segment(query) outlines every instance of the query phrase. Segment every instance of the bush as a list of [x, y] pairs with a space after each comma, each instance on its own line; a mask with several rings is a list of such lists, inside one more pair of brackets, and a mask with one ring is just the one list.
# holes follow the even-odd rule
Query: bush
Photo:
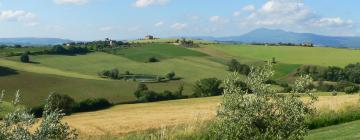
[[326, 84], [320, 83], [319, 84], [316, 88], [318, 91], [327, 92], [331, 92], [335, 90], [335, 86], [330, 84]]
[[82, 101], [76, 104], [78, 105], [74, 108], [74, 111], [78, 112], [82, 112], [93, 111], [104, 109], [111, 107], [112, 105], [109, 101], [103, 98], [90, 98], [92, 99], [87, 99]]
[[30, 61], [29, 52], [27, 52], [23, 53], [20, 57], [20, 61], [24, 63], [29, 63]]
[[74, 106], [76, 105], [74, 99], [67, 95], [57, 94], [58, 93], [53, 93], [53, 94], [49, 96], [47, 103], [49, 110], [51, 111], [62, 110], [60, 111], [66, 114], [66, 115], [70, 115], [73, 111]]
[[356, 86], [351, 86], [344, 88], [344, 92], [347, 94], [352, 94], [358, 92], [359, 88]]
[[158, 61], [160, 60], [155, 57], [150, 57], [148, 60], [148, 62], [152, 63], [155, 62], [160, 62]]
[[104, 70], [100, 72], [98, 72], [98, 75], [101, 77], [105, 78], [118, 79], [120, 78], [120, 74], [118, 69], [114, 68], [115, 69], [108, 70]]
[[154, 91], [149, 90], [147, 86], [145, 84], [141, 83], [140, 83], [137, 88], [137, 89], [134, 93], [139, 103], [140, 102], [152, 102], [157, 101], [170, 100], [186, 98], [187, 97], [182, 95], [183, 90], [183, 86], [181, 85], [178, 90], [178, 91], [173, 92], [166, 90], [164, 92], [160, 93], [158, 93]]
[[176, 72], [171, 72], [167, 74], [166, 73], [166, 78], [170, 79], [168, 80], [173, 80], [174, 79], [176, 74], [174, 73]]
[[[212, 129], [212, 139], [236, 139], [267, 140], [290, 139], [303, 139], [307, 133], [306, 122], [305, 124], [306, 117], [314, 112], [313, 103], [317, 100], [308, 90], [303, 88], [307, 87], [313, 80], [308, 76], [301, 76], [295, 83], [294, 91], [288, 95], [278, 95], [271, 87], [263, 83], [268, 79], [273, 76], [272, 65], [268, 63], [268, 65], [252, 69], [246, 81], [247, 85], [252, 89], [254, 95], [250, 96], [244, 91], [239, 89], [237, 82], [243, 77], [236, 73], [229, 76], [224, 82], [224, 92], [220, 106], [218, 108], [215, 124]], [[304, 90], [310, 98], [309, 102], [305, 103], [299, 98], [296, 96]]]
[[218, 78], [209, 78], [205, 79], [202, 79], [196, 82], [193, 91], [194, 92], [193, 95], [195, 97], [203, 97], [214, 96], [221, 95], [222, 91], [223, 91], [221, 87], [220, 86], [222, 82], [223, 81], [216, 79]]
[[228, 70], [232, 72], [237, 72], [244, 75], [248, 75], [250, 72], [250, 67], [247, 65], [239, 63], [236, 59], [231, 59], [227, 65], [228, 65]]

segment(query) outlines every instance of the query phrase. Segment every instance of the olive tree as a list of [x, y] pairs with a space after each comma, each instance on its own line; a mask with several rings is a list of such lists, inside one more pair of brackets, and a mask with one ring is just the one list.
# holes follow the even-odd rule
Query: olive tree
[[[49, 106], [45, 105], [43, 116], [38, 124], [38, 119], [35, 118], [34, 115], [30, 114], [28, 110], [22, 107], [18, 106], [20, 99], [20, 94], [18, 90], [15, 98], [12, 103], [17, 109], [13, 112], [6, 115], [0, 123], [0, 139], [13, 140], [50, 140], [48, 139], [57, 140], [72, 140], [77, 139], [77, 135], [76, 130], [72, 129], [65, 123], [61, 123], [61, 120], [64, 115], [60, 110], [50, 110]], [[0, 99], [0, 105], [3, 98], [4, 92], [3, 90]], [[47, 100], [51, 99], [51, 94]]]
[[[317, 98], [311, 94], [309, 89], [304, 90], [311, 83], [312, 79], [308, 76], [301, 76], [295, 83], [295, 87], [290, 94], [285, 95], [276, 93], [274, 89], [269, 85], [264, 82], [274, 75], [272, 68], [272, 64], [268, 64], [268, 65], [251, 68], [251, 71], [245, 81], [252, 93], [251, 95], [247, 90], [240, 89], [237, 83], [241, 80], [241, 76], [237, 73], [231, 74], [224, 82], [224, 89], [222, 101], [219, 107], [216, 120], [212, 132], [214, 138], [227, 140], [238, 139], [242, 139], [246, 140], [250, 139], [257, 140], [281, 140], [285, 139], [294, 140], [302, 139], [306, 135], [308, 130], [305, 124], [305, 118], [314, 112], [313, 104]], [[305, 92], [310, 97], [309, 101], [304, 102], [299, 99], [298, 95], [301, 92]]]

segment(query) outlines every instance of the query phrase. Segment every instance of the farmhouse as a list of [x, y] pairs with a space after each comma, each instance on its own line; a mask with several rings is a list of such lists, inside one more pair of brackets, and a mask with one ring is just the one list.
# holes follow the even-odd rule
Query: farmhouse
[[151, 35], [147, 35], [147, 37], [146, 35], [144, 39], [147, 40], [153, 40], [154, 38], [155, 37]]

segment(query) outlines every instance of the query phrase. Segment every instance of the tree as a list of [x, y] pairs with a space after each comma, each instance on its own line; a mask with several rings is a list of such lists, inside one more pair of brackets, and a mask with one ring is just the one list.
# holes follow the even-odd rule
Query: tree
[[150, 90], [149, 89], [146, 84], [142, 83], [139, 83], [135, 92], [134, 93], [135, 97], [139, 98], [138, 99], [142, 96], [142, 92], [146, 91]]
[[67, 115], [71, 114], [75, 105], [75, 103], [74, 99], [67, 95], [58, 94], [56, 93], [52, 93], [49, 97], [47, 101], [47, 104], [48, 110], [53, 111], [59, 110]]
[[[273, 76], [272, 66], [269, 63], [268, 65], [255, 68], [252, 69], [245, 82], [249, 86], [253, 93], [251, 95], [237, 87], [237, 82], [243, 78], [237, 73], [231, 74], [224, 82], [224, 92], [215, 123], [212, 130], [214, 139], [232, 139], [245, 140], [249, 139], [264, 140], [281, 140], [285, 139], [290, 140], [295, 139], [293, 140], [303, 139], [307, 132], [308, 131], [305, 123], [305, 117], [314, 112], [313, 104], [316, 100], [316, 97], [312, 95], [308, 89], [304, 89], [310, 84], [312, 80], [310, 76], [302, 76], [295, 82], [295, 86], [293, 90], [290, 94], [286, 95], [277, 94], [271, 87], [270, 85], [263, 83], [268, 79]], [[309, 102], [303, 102], [299, 99], [297, 94], [302, 91], [304, 91], [310, 98]]]
[[166, 78], [170, 79], [168, 80], [173, 80], [174, 79], [176, 74], [174, 73], [176, 72], [168, 72], [170, 73], [166, 74]]
[[[58, 140], [77, 140], [78, 135], [75, 129], [71, 129], [66, 123], [64, 125], [61, 121], [64, 115], [60, 110], [54, 110], [50, 109], [48, 100], [53, 97], [50, 95], [45, 106], [42, 119], [37, 119], [25, 109], [21, 107], [17, 106], [20, 100], [20, 95], [19, 91], [18, 91], [13, 102], [13, 105], [18, 107], [15, 111], [6, 115], [0, 123], [0, 139], [19, 140], [47, 140], [51, 139]], [[2, 99], [0, 97], [0, 105]], [[36, 123], [40, 120], [43, 120], [38, 123]]]
[[27, 52], [23, 53], [20, 57], [20, 61], [24, 63], [29, 63], [30, 61], [29, 52]]
[[228, 70], [232, 72], [237, 72], [244, 75], [248, 75], [250, 71], [250, 67], [248, 65], [242, 64], [235, 59], [231, 59], [228, 64]]
[[160, 62], [158, 61], [160, 60], [155, 57], [150, 57], [148, 60], [148, 62], [152, 63], [155, 62]]
[[214, 96], [221, 95], [222, 91], [222, 88], [220, 86], [222, 82], [223, 81], [216, 79], [218, 78], [205, 78], [207, 79], [202, 79], [196, 82], [193, 91], [194, 93], [192, 94], [196, 97], [203, 97]]

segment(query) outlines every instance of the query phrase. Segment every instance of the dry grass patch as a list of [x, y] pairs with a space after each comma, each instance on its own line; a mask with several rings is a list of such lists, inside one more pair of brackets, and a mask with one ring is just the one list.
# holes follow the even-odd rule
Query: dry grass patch
[[[94, 112], [76, 114], [71, 116], [65, 117], [64, 121], [68, 122], [73, 127], [79, 130], [80, 134], [84, 136], [114, 135], [118, 136], [128, 134], [128, 133], [142, 131], [150, 129], [157, 129], [163, 127], [194, 123], [200, 118], [205, 120], [209, 120], [215, 117], [216, 113], [216, 108], [220, 101], [220, 97], [212, 97], [208, 98], [204, 98], [190, 99], [141, 104], [123, 105], [116, 106], [106, 110]], [[319, 110], [326, 109], [337, 110], [352, 104], [356, 104], [359, 99], [359, 95], [344, 95], [342, 96], [321, 96], [316, 104], [316, 105]]]

